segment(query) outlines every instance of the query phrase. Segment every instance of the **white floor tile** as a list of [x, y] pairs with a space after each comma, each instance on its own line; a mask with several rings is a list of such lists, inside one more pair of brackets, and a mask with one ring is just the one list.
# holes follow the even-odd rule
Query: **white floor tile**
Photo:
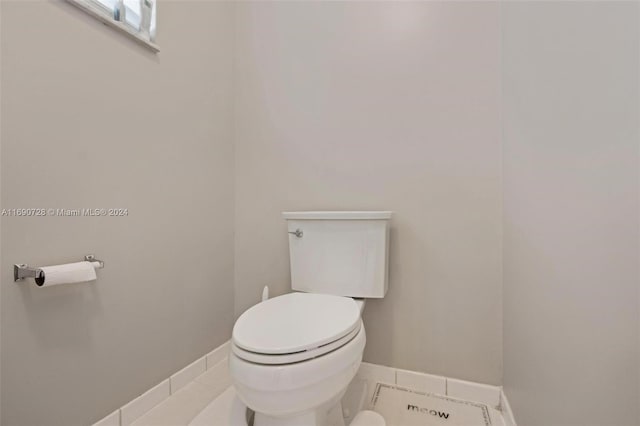
[[357, 375], [364, 378], [369, 378], [391, 384], [395, 384], [396, 376], [396, 369], [390, 367], [364, 362], [362, 362], [359, 369]]
[[207, 387], [217, 395], [218, 395], [225, 391], [232, 383], [231, 377], [229, 373], [227, 358], [224, 358], [214, 366], [210, 367], [207, 371], [196, 378], [195, 381]]
[[134, 422], [131, 426], [186, 426], [212, 401], [219, 395], [208, 387], [197, 382], [193, 382], [188, 384]]
[[171, 393], [174, 393], [194, 380], [198, 376], [206, 371], [206, 357], [202, 357], [186, 367], [176, 373], [170, 377], [171, 387]]
[[356, 377], [366, 381], [367, 393], [364, 409], [370, 408], [371, 401], [375, 390], [375, 387], [378, 382], [383, 383], [392, 384], [396, 384], [396, 370], [390, 367], [389, 367], [363, 362], [358, 371]]
[[500, 403], [500, 387], [482, 384], [453, 379], [447, 379], [447, 395], [471, 401], [481, 402], [493, 407], [499, 407]]
[[246, 406], [240, 401], [235, 392], [234, 386], [230, 386], [217, 398], [206, 407], [201, 413], [196, 416], [188, 426], [246, 426], [247, 422], [246, 415]]
[[170, 380], [168, 378], [162, 382], [121, 408], [121, 426], [128, 426], [130, 425], [144, 414], [170, 396]]
[[444, 377], [419, 373], [405, 370], [396, 370], [396, 382], [398, 386], [404, 387], [423, 392], [445, 395], [446, 393], [446, 378]]
[[488, 409], [491, 421], [492, 426], [506, 426], [506, 423], [504, 418], [501, 412], [496, 409], [489, 407]]
[[[158, 404], [145, 409], [141, 408], [138, 399], [144, 403], [149, 401], [148, 396], [155, 388], [130, 403], [122, 409], [127, 408], [127, 425], [136, 426], [186, 426], [231, 385], [231, 379], [229, 374], [227, 361], [225, 357], [188, 383], [182, 384], [181, 388], [165, 399]], [[193, 371], [202, 371], [203, 363], [197, 362], [184, 369], [186, 375], [193, 375]], [[132, 413], [132, 408], [138, 410]], [[200, 359], [205, 362], [205, 358]]]

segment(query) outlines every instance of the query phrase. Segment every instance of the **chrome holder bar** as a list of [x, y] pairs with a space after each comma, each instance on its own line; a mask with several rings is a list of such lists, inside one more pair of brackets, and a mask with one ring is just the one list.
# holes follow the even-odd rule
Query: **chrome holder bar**
[[[33, 278], [35, 279], [42, 278], [44, 274], [42, 270], [43, 269], [31, 267], [26, 264], [14, 264], [14, 282], [22, 281], [26, 278]], [[96, 262], [99, 264], [96, 266], [94, 265], [96, 269], [100, 269], [104, 268], [104, 262], [98, 259], [94, 255], [91, 254], [84, 256], [84, 260], [90, 262]]]
[[96, 266], [96, 269], [100, 269], [104, 268], [104, 261], [102, 261], [98, 259], [96, 259], [94, 255], [90, 254], [89, 255], [85, 255], [84, 260], [90, 262], [98, 262], [99, 264], [100, 265]]
[[43, 275], [43, 271], [38, 268], [34, 268], [30, 267], [26, 264], [14, 264], [14, 280], [15, 282], [24, 280], [26, 278], [41, 278]]

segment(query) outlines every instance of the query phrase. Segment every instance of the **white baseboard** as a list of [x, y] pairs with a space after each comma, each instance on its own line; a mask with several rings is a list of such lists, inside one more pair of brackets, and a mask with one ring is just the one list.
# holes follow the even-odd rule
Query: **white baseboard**
[[196, 360], [134, 399], [116, 410], [94, 424], [93, 426], [128, 426], [150, 410], [162, 402], [204, 372], [211, 369], [220, 362], [224, 361], [228, 355], [230, 342], [227, 341], [209, 353]]
[[501, 409], [506, 426], [517, 426], [512, 410], [506, 395], [503, 388], [501, 391]]

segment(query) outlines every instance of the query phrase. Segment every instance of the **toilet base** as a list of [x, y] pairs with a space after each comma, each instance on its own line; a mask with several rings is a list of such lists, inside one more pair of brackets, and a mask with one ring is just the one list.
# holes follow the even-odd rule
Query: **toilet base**
[[[224, 393], [214, 400], [189, 423], [189, 426], [207, 426], [214, 425], [237, 426], [256, 426], [254, 414], [238, 397], [233, 386], [227, 389]], [[368, 411], [360, 411], [355, 417], [349, 426], [385, 426], [384, 419], [376, 413]], [[325, 420], [327, 425], [334, 426], [345, 426], [342, 416], [342, 405], [339, 401], [327, 414]], [[297, 423], [301, 417], [296, 417], [289, 419], [288, 425], [293, 425], [297, 426], [301, 424], [306, 425], [315, 423]], [[322, 421], [317, 417], [313, 418], [307, 417], [306, 421]], [[264, 418], [260, 420], [268, 421], [273, 420]], [[281, 422], [276, 425], [284, 425]]]
[[254, 422], [254, 426], [326, 426], [326, 415], [316, 412], [312, 412], [299, 416], [282, 418], [269, 416], [259, 413], [255, 413]]
[[344, 422], [342, 416], [342, 407], [340, 401], [336, 402], [332, 401], [312, 411], [295, 416], [285, 417], [279, 417], [269, 416], [262, 413], [255, 413], [253, 426], [344, 426]]

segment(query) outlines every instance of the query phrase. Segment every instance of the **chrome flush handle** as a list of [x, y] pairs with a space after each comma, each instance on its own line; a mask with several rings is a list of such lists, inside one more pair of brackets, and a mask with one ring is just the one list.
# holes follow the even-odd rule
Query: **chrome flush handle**
[[299, 229], [294, 230], [296, 231], [288, 231], [289, 234], [292, 234], [299, 238], [301, 238], [303, 235], [303, 231]]

